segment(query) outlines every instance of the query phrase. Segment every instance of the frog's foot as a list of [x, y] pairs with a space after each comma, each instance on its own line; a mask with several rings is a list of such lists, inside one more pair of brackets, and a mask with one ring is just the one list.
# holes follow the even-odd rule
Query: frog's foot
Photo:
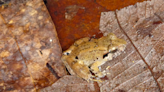
[[106, 71], [101, 72], [100, 70], [99, 72], [95, 72], [95, 76], [99, 78], [101, 78], [105, 76], [106, 75]]
[[109, 66], [105, 67], [107, 68], [101, 73], [105, 73], [105, 75], [111, 74], [110, 73], [106, 71], [111, 67]]
[[102, 80], [98, 79], [89, 79], [96, 82], [102, 82]]
[[93, 76], [88, 79], [84, 79], [88, 81], [87, 82], [93, 81], [98, 82], [102, 82], [102, 80], [100, 79], [95, 79], [97, 78], [93, 75], [91, 75]]
[[106, 75], [111, 74], [106, 71], [111, 67], [109, 66], [107, 66], [105, 70], [103, 72], [107, 73], [106, 74]]

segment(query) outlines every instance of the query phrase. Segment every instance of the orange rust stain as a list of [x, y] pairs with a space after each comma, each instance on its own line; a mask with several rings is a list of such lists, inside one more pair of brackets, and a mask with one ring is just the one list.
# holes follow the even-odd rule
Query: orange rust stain
[[[47, 7], [54, 22], [56, 27], [60, 43], [63, 50], [65, 50], [69, 48], [69, 46], [73, 44], [75, 40], [85, 37], [92, 37], [95, 35], [96, 38], [98, 38], [102, 36], [102, 33], [100, 33], [99, 28], [99, 24], [101, 12], [105, 12], [106, 11], [119, 9], [129, 5], [134, 4], [139, 1], [144, 1], [142, 0], [96, 0], [98, 1], [94, 0], [48, 0], [47, 3]], [[67, 15], [69, 16], [66, 16]]]

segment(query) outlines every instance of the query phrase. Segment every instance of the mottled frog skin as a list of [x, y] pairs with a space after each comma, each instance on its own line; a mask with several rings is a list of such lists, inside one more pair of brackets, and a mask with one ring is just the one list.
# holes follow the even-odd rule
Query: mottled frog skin
[[110, 33], [106, 36], [104, 36], [98, 39], [91, 39], [88, 37], [80, 39], [76, 41], [75, 42], [68, 50], [64, 51], [62, 56], [62, 60], [67, 68], [71, 75], [75, 75], [80, 77], [88, 81], [95, 81], [99, 80], [106, 75], [106, 72], [104, 70], [102, 73], [100, 65], [101, 66], [106, 62], [112, 60], [112, 58], [117, 56], [125, 49], [126, 45], [126, 41], [122, 39], [117, 38], [115, 34], [111, 33]]

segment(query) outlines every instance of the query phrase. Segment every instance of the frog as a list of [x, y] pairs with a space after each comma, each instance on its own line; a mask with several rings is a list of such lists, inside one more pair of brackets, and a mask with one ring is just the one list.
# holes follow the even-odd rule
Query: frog
[[101, 77], [102, 78], [107, 75], [106, 70], [102, 71], [101, 68], [102, 65], [111, 60], [119, 55], [125, 50], [127, 42], [123, 39], [117, 38], [117, 36], [113, 33], [108, 33], [107, 35], [97, 39], [93, 38], [85, 37], [80, 39], [76, 41], [65, 51], [64, 50], [61, 58], [68, 71], [71, 75], [74, 75], [79, 77], [89, 82], [90, 81], [101, 81]]

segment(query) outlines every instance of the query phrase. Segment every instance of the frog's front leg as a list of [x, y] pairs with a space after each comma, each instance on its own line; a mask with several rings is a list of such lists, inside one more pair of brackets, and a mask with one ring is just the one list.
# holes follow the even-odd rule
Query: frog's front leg
[[83, 61], [78, 60], [76, 61], [70, 62], [70, 65], [74, 72], [80, 77], [88, 81], [89, 83], [90, 79], [91, 81], [93, 77], [90, 72], [89, 67], [84, 64]]
[[106, 71], [101, 72], [101, 68], [100, 70], [101, 67], [100, 66], [104, 64], [106, 62], [110, 60], [112, 60], [113, 56], [113, 54], [109, 53], [108, 53], [104, 55], [102, 60], [101, 61], [97, 61], [93, 63], [90, 67], [91, 71], [96, 75], [94, 76], [100, 77], [104, 77], [106, 75]]
[[90, 68], [91, 68], [91, 70], [95, 75], [96, 77], [100, 77], [100, 78], [105, 76], [107, 74], [105, 72], [101, 72], [100, 68], [99, 70], [99, 66], [100, 66], [106, 62], [107, 61], [97, 61], [93, 63]]

